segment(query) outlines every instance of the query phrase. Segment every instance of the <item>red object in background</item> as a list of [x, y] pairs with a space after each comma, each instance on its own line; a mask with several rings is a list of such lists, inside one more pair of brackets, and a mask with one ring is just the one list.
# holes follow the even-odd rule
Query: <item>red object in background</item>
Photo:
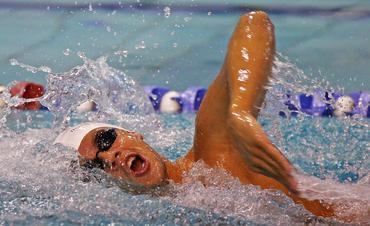
[[[37, 98], [43, 96], [44, 92], [44, 88], [42, 85], [34, 83], [28, 82], [20, 82], [13, 86], [10, 90], [11, 97], [12, 96], [16, 96], [27, 99]], [[34, 102], [29, 102], [19, 105], [15, 108], [25, 110], [38, 110], [43, 106], [37, 101], [32, 101]]]

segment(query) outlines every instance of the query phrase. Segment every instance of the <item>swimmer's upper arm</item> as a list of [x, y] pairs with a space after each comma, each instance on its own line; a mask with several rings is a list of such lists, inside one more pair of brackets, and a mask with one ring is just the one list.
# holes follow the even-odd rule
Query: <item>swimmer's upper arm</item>
[[289, 162], [283, 155], [270, 141], [260, 125], [256, 120], [258, 113], [266, 92], [265, 87], [271, 75], [272, 66], [275, 53], [275, 44], [273, 26], [265, 13], [261, 12], [257, 12], [244, 15], [240, 20], [234, 32], [229, 44], [226, 60], [223, 69], [227, 77], [227, 82], [229, 90], [229, 106], [227, 119], [231, 138], [238, 149], [242, 153], [251, 169], [262, 174], [275, 179], [292, 191], [296, 189], [295, 181], [290, 174], [292, 168]]

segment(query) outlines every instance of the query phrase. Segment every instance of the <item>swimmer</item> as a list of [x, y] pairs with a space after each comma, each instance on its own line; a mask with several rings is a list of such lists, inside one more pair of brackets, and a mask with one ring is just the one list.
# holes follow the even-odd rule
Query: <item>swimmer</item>
[[265, 12], [252, 12], [241, 17], [230, 40], [224, 63], [219, 73], [209, 88], [201, 105], [196, 118], [194, 139], [193, 146], [186, 155], [174, 162], [169, 161], [159, 154], [148, 145], [140, 134], [107, 124], [91, 123], [82, 124], [67, 130], [57, 137], [55, 143], [60, 143], [78, 149], [80, 165], [99, 166], [114, 177], [122, 180], [134, 186], [147, 188], [159, 186], [170, 180], [176, 183], [181, 183], [185, 172], [190, 170], [194, 162], [201, 160], [211, 167], [222, 168], [245, 184], [253, 184], [265, 189], [276, 189], [282, 191], [296, 202], [301, 204], [315, 215], [327, 217], [338, 217], [331, 206], [319, 200], [308, 200], [300, 197], [297, 191], [297, 182], [292, 175], [295, 169], [287, 159], [268, 138], [261, 126], [257, 121], [259, 110], [264, 100], [267, 85], [272, 73], [273, 62], [275, 55], [275, 46], [274, 27]]

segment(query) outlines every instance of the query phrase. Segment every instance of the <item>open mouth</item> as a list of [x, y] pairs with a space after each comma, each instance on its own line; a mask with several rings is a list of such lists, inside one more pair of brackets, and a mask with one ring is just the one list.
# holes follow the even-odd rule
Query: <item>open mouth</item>
[[133, 153], [126, 156], [125, 161], [127, 167], [130, 171], [132, 173], [136, 176], [140, 176], [146, 173], [149, 169], [149, 163], [142, 155], [134, 153]]

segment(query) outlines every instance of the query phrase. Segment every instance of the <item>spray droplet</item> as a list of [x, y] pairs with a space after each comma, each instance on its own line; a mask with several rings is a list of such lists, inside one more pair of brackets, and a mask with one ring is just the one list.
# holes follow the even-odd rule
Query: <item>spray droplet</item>
[[13, 58], [9, 60], [9, 61], [12, 66], [19, 66], [19, 67], [24, 69], [32, 73], [43, 72], [47, 73], [51, 73], [52, 71], [49, 67], [45, 66], [41, 66], [38, 68], [33, 66], [18, 62], [16, 59]]
[[186, 17], [185, 16], [184, 21], [187, 22], [191, 21], [192, 17]]
[[46, 73], [51, 73], [52, 72], [51, 68], [50, 68], [46, 66], [41, 66], [40, 65], [39, 70]]
[[164, 12], [164, 16], [167, 18], [169, 18], [171, 14], [171, 10], [170, 7], [166, 6], [163, 10]]
[[249, 61], [249, 55], [247, 50], [244, 46], [241, 51], [242, 55], [243, 58], [245, 62]]
[[144, 40], [143, 42], [142, 40], [139, 44], [135, 45], [135, 49], [145, 49], [146, 48]]
[[238, 72], [238, 80], [244, 82], [248, 80], [249, 74], [250, 73], [249, 70], [245, 69], [240, 69]]
[[88, 60], [87, 59], [86, 55], [82, 52], [80, 51], [78, 51], [77, 54], [78, 58], [79, 57], [84, 61]]
[[70, 49], [68, 48], [64, 50], [63, 53], [65, 56], [69, 56], [70, 54]]
[[88, 9], [91, 13], [93, 10], [93, 8], [91, 3], [89, 3], [89, 9]]
[[13, 66], [18, 65], [19, 64], [17, 60], [13, 58], [9, 60], [10, 64]]
[[126, 58], [128, 55], [128, 51], [126, 50], [119, 50], [113, 53], [116, 55], [122, 56]]

